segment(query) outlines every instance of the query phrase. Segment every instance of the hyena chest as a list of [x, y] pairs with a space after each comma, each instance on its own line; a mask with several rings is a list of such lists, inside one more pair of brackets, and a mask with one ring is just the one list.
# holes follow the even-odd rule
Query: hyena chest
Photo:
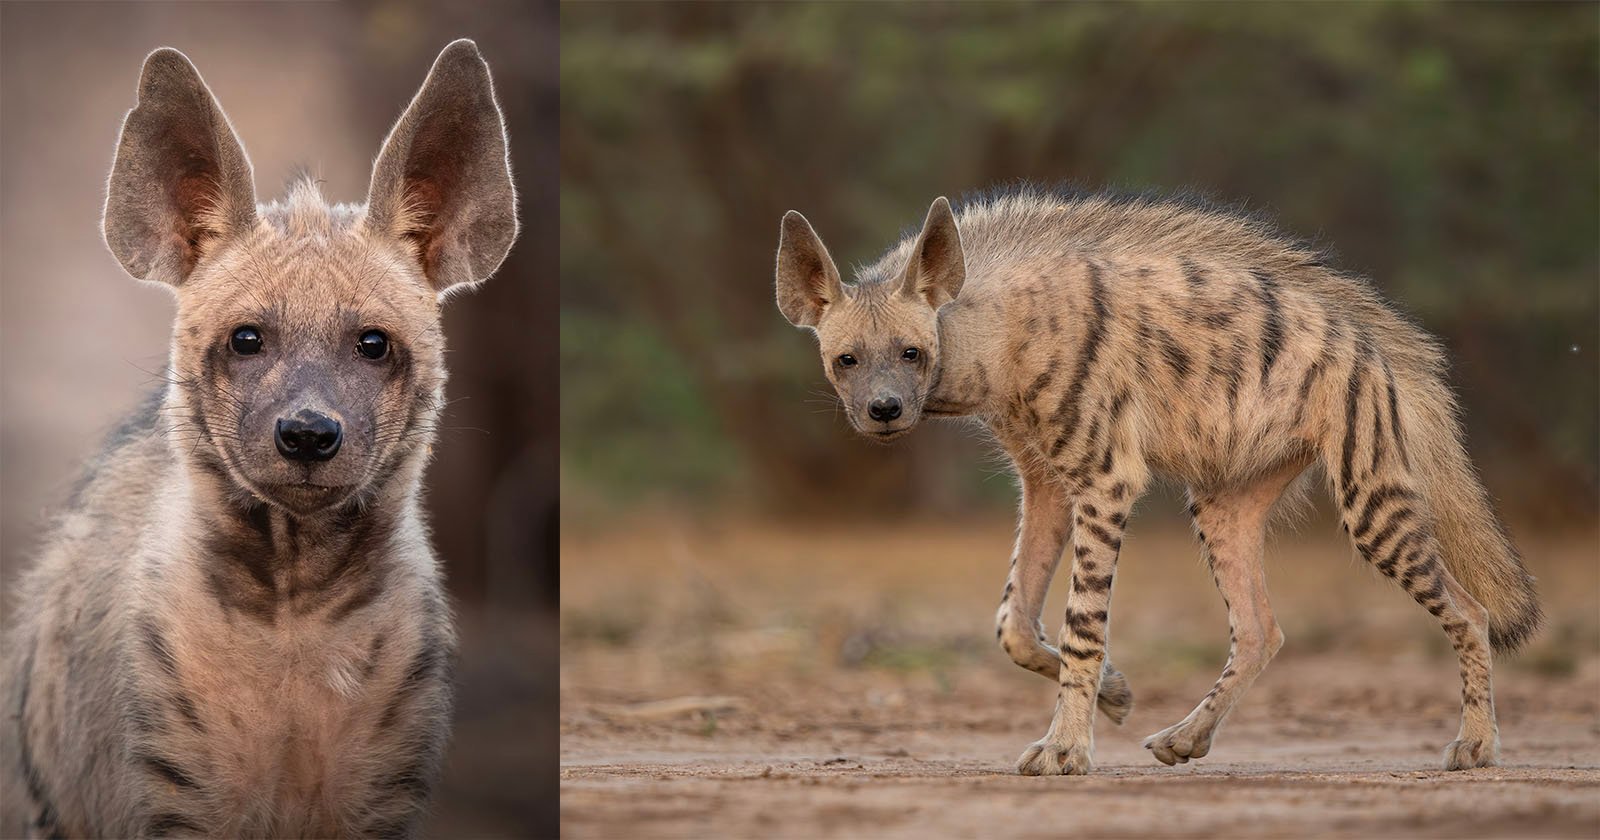
[[385, 731], [384, 716], [391, 681], [384, 679], [383, 642], [359, 633], [332, 633], [308, 623], [281, 622], [269, 628], [207, 628], [209, 638], [181, 637], [170, 700], [177, 713], [155, 749], [174, 770], [166, 781], [202, 793], [215, 830], [231, 835], [290, 834], [302, 836], [336, 836], [348, 834], [371, 798], [396, 733]]

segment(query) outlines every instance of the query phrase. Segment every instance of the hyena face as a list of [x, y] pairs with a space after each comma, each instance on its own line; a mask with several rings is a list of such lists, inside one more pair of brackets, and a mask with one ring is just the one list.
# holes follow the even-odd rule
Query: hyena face
[[921, 299], [900, 293], [893, 283], [859, 283], [847, 288], [844, 297], [829, 308], [816, 327], [825, 371], [855, 429], [870, 438], [887, 442], [908, 432], [920, 418], [922, 404], [933, 383], [939, 353], [936, 311]]
[[824, 368], [856, 430], [872, 439], [886, 442], [907, 433], [921, 419], [924, 402], [938, 381], [939, 361], [938, 309], [959, 295], [965, 272], [959, 233], [946, 199], [936, 199], [916, 241], [898, 247], [895, 258], [878, 264], [904, 265], [897, 273], [871, 269], [857, 277], [855, 284], [843, 284], [827, 250], [803, 216], [791, 210], [783, 219], [777, 263], [777, 296], [780, 310], [794, 325], [814, 330], [818, 337]]
[[[438, 302], [412, 257], [396, 244], [370, 241], [357, 230], [338, 230], [312, 185], [296, 185], [285, 207], [264, 207], [268, 215], [285, 214], [283, 229], [269, 223], [254, 236], [201, 261], [179, 292], [178, 329], [174, 344], [174, 380], [185, 385], [187, 415], [170, 418], [211, 448], [235, 480], [256, 495], [295, 510], [315, 509], [344, 500], [390, 466], [411, 441], [432, 428], [444, 380]], [[305, 213], [320, 235], [296, 233], [296, 213]]]
[[261, 499], [301, 513], [336, 505], [369, 488], [411, 449], [430, 439], [445, 381], [438, 305], [448, 293], [485, 280], [503, 259], [516, 233], [514, 194], [506, 157], [505, 133], [485, 64], [470, 40], [449, 45], [378, 154], [366, 205], [328, 205], [310, 180], [297, 183], [284, 201], [258, 207], [249, 160], [216, 101], [189, 61], [174, 50], [158, 50], [146, 60], [137, 105], [126, 118], [109, 187], [104, 228], [109, 246], [131, 275], [173, 287], [178, 299], [168, 420], [238, 486]]

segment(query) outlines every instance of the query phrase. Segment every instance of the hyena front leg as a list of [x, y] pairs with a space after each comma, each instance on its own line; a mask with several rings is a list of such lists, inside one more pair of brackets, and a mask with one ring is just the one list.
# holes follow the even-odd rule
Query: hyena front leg
[[[1022, 510], [1018, 538], [996, 620], [997, 642], [1018, 665], [1055, 680], [1061, 673], [1061, 658], [1057, 649], [1047, 640], [1040, 618], [1048, 588], [1057, 568], [1063, 550], [1072, 533], [1072, 505], [1061, 483], [1040, 469], [1021, 466], [1022, 488]], [[1119, 726], [1132, 708], [1132, 697], [1125, 678], [1112, 667], [1108, 656], [1105, 661], [1097, 699], [1100, 709]]]
[[1283, 635], [1270, 608], [1263, 564], [1264, 539], [1271, 508], [1286, 487], [1309, 463], [1300, 459], [1242, 488], [1196, 495], [1191, 509], [1211, 572], [1228, 611], [1230, 627], [1230, 650], [1227, 664], [1213, 688], [1184, 720], [1147, 738], [1143, 745], [1167, 766], [1207, 755], [1217, 728], [1283, 644]]
[[1115, 491], [1088, 490], [1077, 499], [1073, 533], [1074, 563], [1065, 621], [1059, 639], [1060, 664], [1058, 697], [1052, 722], [1046, 736], [1028, 747], [1017, 762], [1018, 771], [1025, 775], [1072, 775], [1088, 773], [1092, 764], [1094, 701], [1100, 693], [1105, 664], [1110, 595], [1123, 533], [1136, 492], [1130, 492], [1126, 484], [1118, 484]]

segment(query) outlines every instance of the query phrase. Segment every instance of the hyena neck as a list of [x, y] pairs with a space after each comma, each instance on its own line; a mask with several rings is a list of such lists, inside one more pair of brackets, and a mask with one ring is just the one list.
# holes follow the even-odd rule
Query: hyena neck
[[982, 354], [982, 325], [979, 321], [980, 313], [989, 309], [982, 290], [975, 290], [972, 296], [965, 295], [943, 307], [939, 313], [939, 368], [937, 379], [925, 403], [925, 412], [936, 417], [988, 416], [991, 412], [996, 377]]
[[408, 550], [427, 545], [416, 492], [422, 469], [423, 453], [416, 450], [404, 456], [391, 477], [360, 497], [314, 513], [299, 515], [270, 504], [239, 487], [214, 459], [189, 456], [176, 466], [186, 474], [188, 491], [179, 514], [188, 559], [199, 574], [192, 578], [229, 618], [240, 615], [272, 626], [281, 617], [319, 616], [330, 622], [340, 621], [373, 602], [417, 552]]
[[237, 612], [269, 622], [285, 611], [295, 615], [322, 613], [335, 622], [370, 603], [381, 591], [404, 553], [399, 551], [406, 532], [419, 530], [413, 506], [398, 498], [376, 499], [369, 503], [354, 502], [300, 517], [251, 497], [228, 493], [212, 495], [205, 504], [214, 514], [203, 518], [205, 533], [201, 541], [208, 590], [225, 612]]

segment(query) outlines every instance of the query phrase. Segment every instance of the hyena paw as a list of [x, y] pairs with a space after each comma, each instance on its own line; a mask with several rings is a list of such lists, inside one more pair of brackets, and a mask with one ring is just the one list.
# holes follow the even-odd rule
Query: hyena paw
[[1185, 763], [1192, 759], [1202, 758], [1209, 753], [1215, 727], [1187, 719], [1182, 722], [1146, 738], [1142, 745], [1151, 751], [1156, 759], [1169, 766], [1178, 763]]
[[1097, 699], [1098, 708], [1114, 723], [1121, 726], [1133, 707], [1133, 697], [1124, 674], [1109, 668], [1103, 673]]
[[1498, 765], [1498, 750], [1494, 740], [1472, 739], [1463, 738], [1453, 741], [1443, 750], [1444, 768], [1451, 771]]
[[1017, 760], [1017, 770], [1020, 774], [1033, 776], [1046, 775], [1086, 775], [1092, 768], [1091, 747], [1086, 743], [1060, 744], [1047, 737], [1031, 744]]

